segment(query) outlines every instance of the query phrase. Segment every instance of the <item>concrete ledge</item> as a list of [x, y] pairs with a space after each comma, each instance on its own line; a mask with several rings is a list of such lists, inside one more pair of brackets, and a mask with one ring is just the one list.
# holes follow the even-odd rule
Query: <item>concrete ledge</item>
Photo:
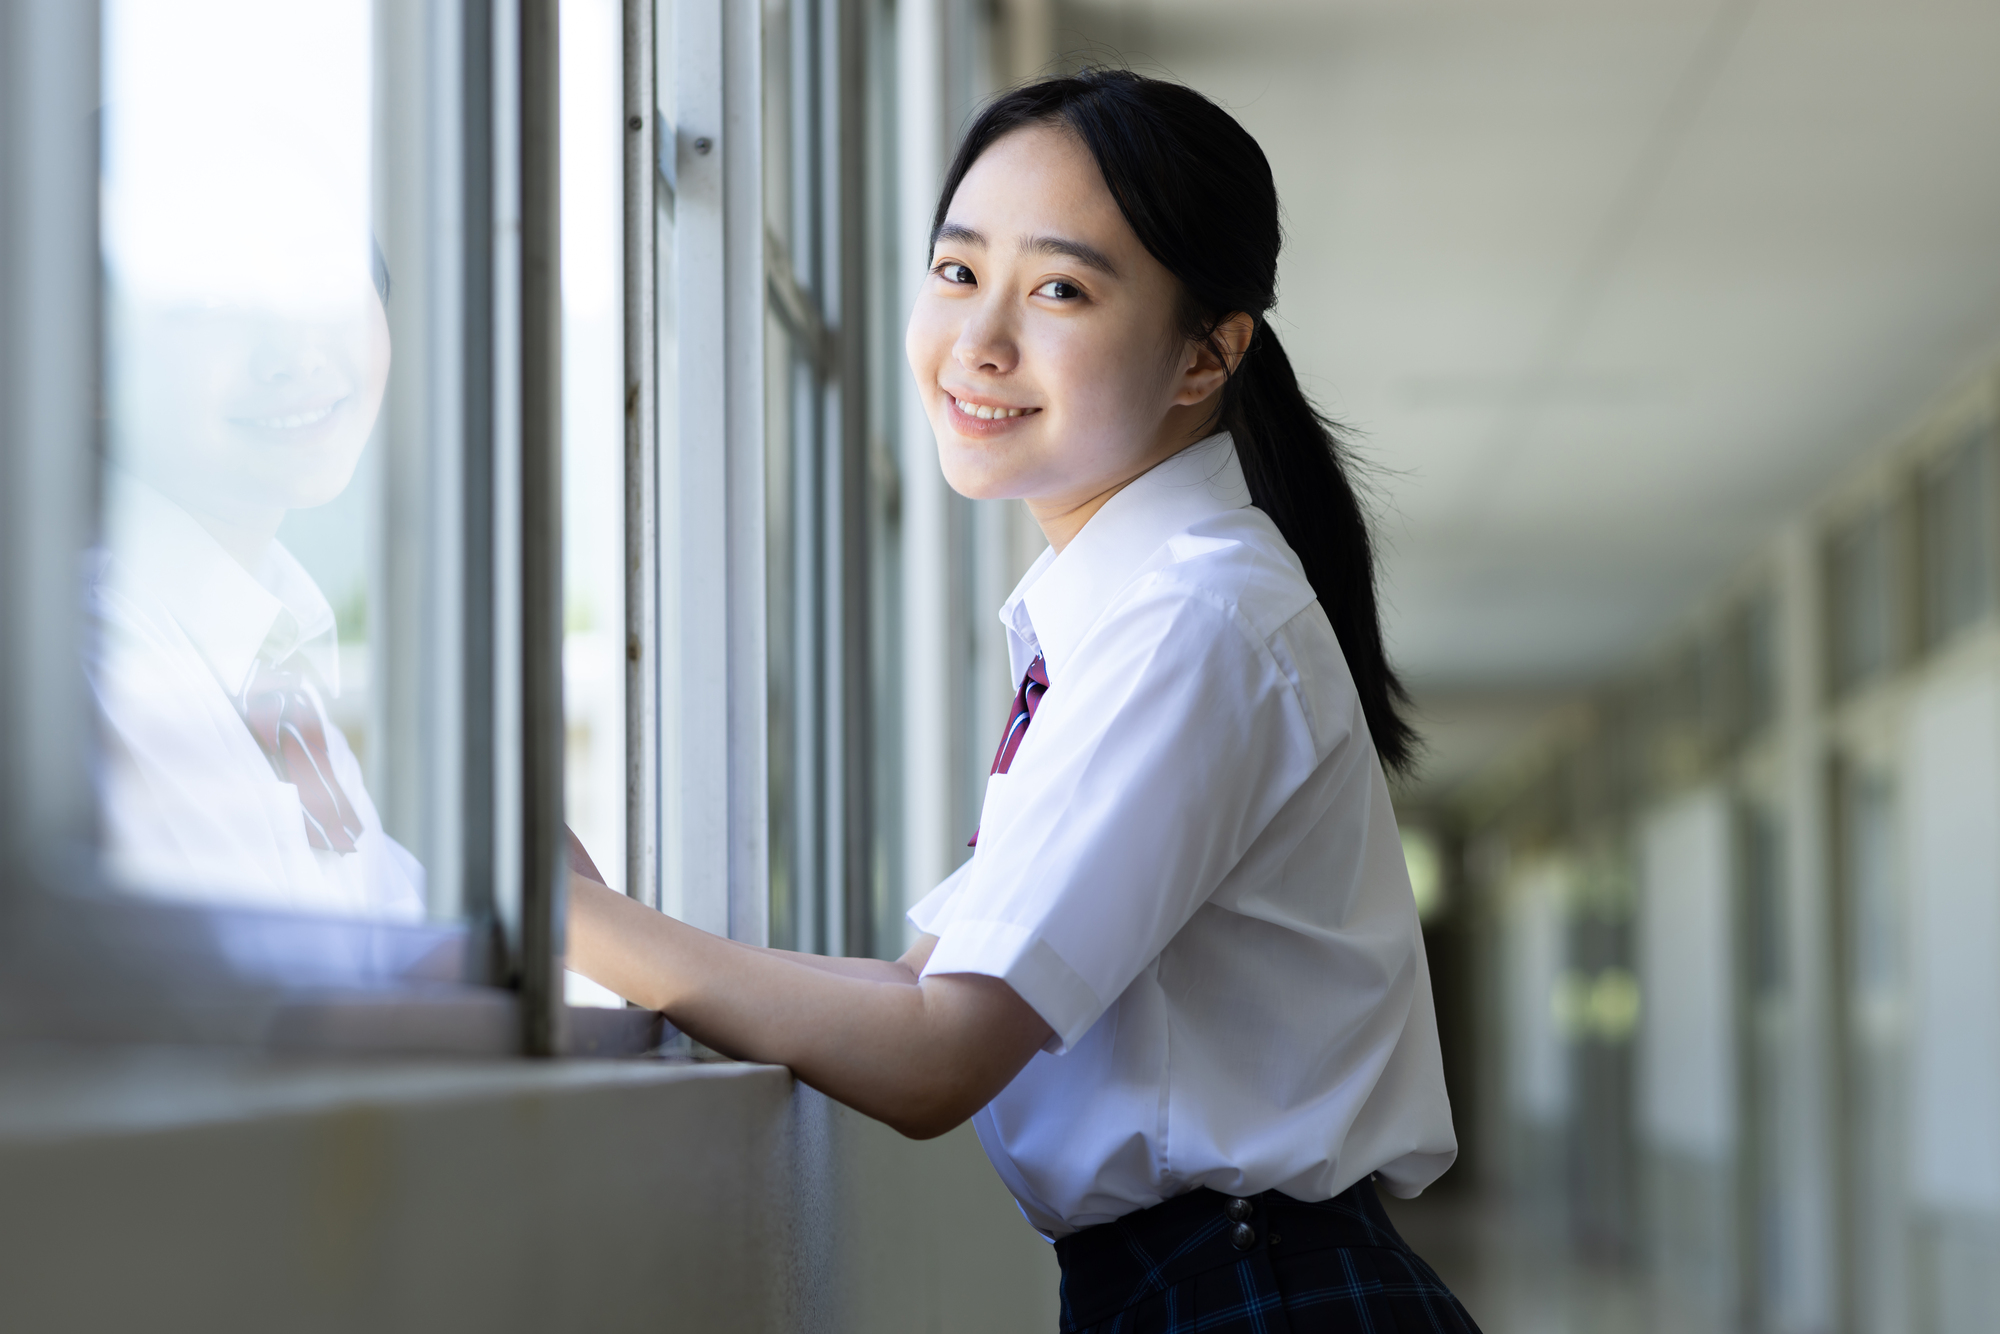
[[1056, 1284], [1051, 1250], [1020, 1220], [967, 1128], [929, 1144], [913, 1144], [799, 1086], [779, 1067], [584, 1061], [302, 1064], [213, 1052], [158, 1050], [116, 1052], [18, 1051], [0, 1059], [0, 1320], [8, 1331], [449, 1330], [1024, 1330], [1054, 1325]]

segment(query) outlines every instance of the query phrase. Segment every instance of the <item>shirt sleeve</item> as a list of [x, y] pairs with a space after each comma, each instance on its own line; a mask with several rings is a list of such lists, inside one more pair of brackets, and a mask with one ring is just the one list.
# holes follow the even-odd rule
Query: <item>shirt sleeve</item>
[[940, 939], [923, 972], [984, 974], [1005, 980], [1055, 1031], [1050, 1050], [1063, 1051], [1080, 1039], [1206, 901], [1319, 762], [1309, 721], [1278, 659], [1231, 604], [1155, 576], [1111, 608], [1071, 654], [1067, 671], [1050, 686], [1009, 773], [989, 778], [978, 847], [934, 933]]
[[969, 862], [962, 865], [907, 911], [906, 918], [921, 935], [937, 936], [950, 919], [952, 899], [967, 877], [970, 867]]

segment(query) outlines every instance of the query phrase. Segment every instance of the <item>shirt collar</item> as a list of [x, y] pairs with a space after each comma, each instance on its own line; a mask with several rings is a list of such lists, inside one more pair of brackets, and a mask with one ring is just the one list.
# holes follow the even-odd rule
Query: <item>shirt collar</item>
[[187, 635], [230, 695], [241, 693], [258, 658], [274, 665], [301, 652], [331, 694], [339, 694], [338, 653], [334, 611], [313, 579], [284, 546], [273, 540], [261, 569], [253, 577], [187, 511], [147, 483], [120, 469], [108, 469], [112, 580], [161, 604]]
[[1035, 653], [1042, 656], [1053, 687], [1074, 649], [1112, 599], [1171, 537], [1206, 519], [1251, 505], [1252, 501], [1230, 434], [1221, 431], [1173, 455], [1114, 494], [1086, 523], [1060, 554], [1045, 549], [1000, 610], [1000, 620], [1009, 629], [1014, 653], [1013, 675], [1018, 679]]

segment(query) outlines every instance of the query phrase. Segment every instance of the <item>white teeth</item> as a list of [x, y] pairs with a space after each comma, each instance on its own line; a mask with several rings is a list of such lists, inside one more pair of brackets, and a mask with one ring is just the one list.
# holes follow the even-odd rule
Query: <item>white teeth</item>
[[280, 430], [296, 429], [315, 424], [328, 418], [338, 405], [337, 401], [307, 412], [280, 416], [248, 419], [250, 424], [258, 428]]
[[998, 408], [981, 405], [973, 405], [954, 398], [954, 402], [963, 414], [984, 420], [1011, 418], [1025, 416], [1030, 409], [1006, 408]]

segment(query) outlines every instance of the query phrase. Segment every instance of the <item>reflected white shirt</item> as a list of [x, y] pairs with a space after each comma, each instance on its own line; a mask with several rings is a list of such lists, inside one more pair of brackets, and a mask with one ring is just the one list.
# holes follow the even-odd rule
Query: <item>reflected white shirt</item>
[[[99, 772], [107, 856], [114, 876], [127, 888], [164, 897], [400, 921], [423, 919], [423, 871], [417, 860], [384, 832], [346, 737], [327, 717], [323, 693], [339, 693], [334, 612], [308, 572], [276, 541], [255, 578], [180, 507], [137, 478], [110, 469], [109, 549], [97, 552], [90, 590], [93, 634], [85, 669], [106, 723]], [[307, 685], [321, 716], [333, 770], [365, 827], [351, 855], [310, 846], [296, 787], [280, 781], [233, 703], [260, 658], [275, 664], [301, 652], [318, 678]]]
[[974, 1121], [985, 1149], [1031, 1223], [1052, 1239], [1204, 1186], [1237, 1196], [1275, 1188], [1303, 1201], [1327, 1199], [1374, 1172], [1393, 1194], [1414, 1196], [1456, 1157], [1425, 956], [1388, 790], [1341, 649], [1297, 558], [1250, 496], [1226, 433], [1189, 448], [1115, 494], [1059, 555], [1045, 551], [1002, 608], [1017, 680], [1038, 652], [1051, 682], [1008, 773], [989, 778], [974, 857], [908, 913], [917, 930], [938, 937], [925, 974], [976, 973], [1005, 979], [1055, 1030], [1050, 1043]]

